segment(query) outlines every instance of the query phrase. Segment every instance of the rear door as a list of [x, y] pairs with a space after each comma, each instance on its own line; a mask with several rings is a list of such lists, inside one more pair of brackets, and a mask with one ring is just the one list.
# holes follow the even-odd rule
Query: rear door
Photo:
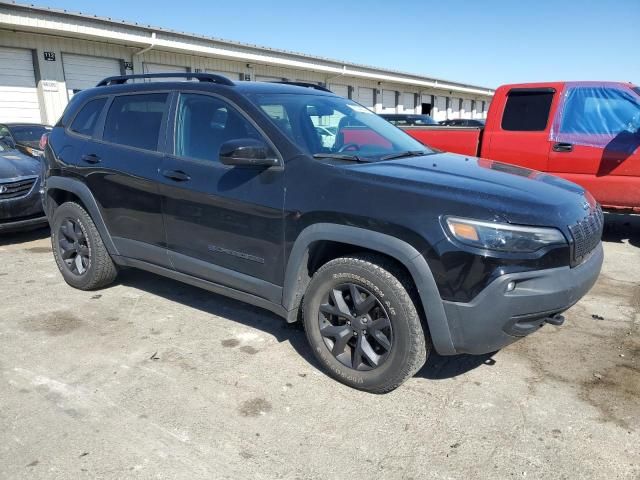
[[243, 138], [258, 139], [269, 142], [252, 121], [226, 99], [216, 95], [199, 92], [184, 92], [175, 100], [172, 117], [176, 125], [169, 129], [168, 154], [162, 166], [162, 189], [169, 255], [176, 270], [209, 281], [266, 298], [272, 301], [280, 301], [283, 269], [284, 216], [284, 171], [282, 167], [237, 167], [223, 165], [219, 158], [220, 147], [226, 141]]
[[[164, 140], [165, 136], [160, 134], [165, 128], [170, 94], [166, 92], [117, 95], [111, 98], [99, 122], [98, 135], [91, 137], [90, 121], [75, 121], [84, 114], [82, 108], [72, 124], [70, 135], [79, 138], [77, 154], [78, 172], [86, 178], [86, 182], [100, 205], [106, 224], [121, 255], [167, 266], [166, 246], [159, 189], [159, 169], [162, 163]], [[90, 117], [92, 113], [90, 108], [85, 116]]]
[[506, 100], [503, 104], [502, 111], [494, 111], [494, 122], [486, 129], [482, 147], [481, 156], [542, 171], [547, 171], [549, 151], [549, 135], [551, 127], [550, 117], [556, 105], [558, 94], [554, 88], [512, 88], [506, 95]]

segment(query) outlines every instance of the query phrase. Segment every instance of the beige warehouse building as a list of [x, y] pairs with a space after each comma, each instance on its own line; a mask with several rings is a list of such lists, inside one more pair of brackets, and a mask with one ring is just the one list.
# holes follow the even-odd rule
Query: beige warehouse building
[[74, 93], [94, 86], [105, 77], [124, 74], [166, 72], [209, 72], [222, 74], [235, 81], [302, 81], [325, 85], [337, 94], [351, 98], [379, 113], [430, 113], [437, 120], [452, 118], [484, 118], [493, 93], [491, 89], [433, 78], [223, 40], [82, 14], [8, 2], [0, 2], [0, 122], [16, 122], [55, 123]]

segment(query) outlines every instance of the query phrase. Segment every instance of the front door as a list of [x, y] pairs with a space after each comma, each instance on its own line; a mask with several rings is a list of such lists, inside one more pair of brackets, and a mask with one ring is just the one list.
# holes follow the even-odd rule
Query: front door
[[199, 93], [181, 93], [175, 101], [175, 126], [169, 140], [174, 146], [167, 149], [173, 153], [166, 157], [161, 170], [164, 201], [163, 207], [169, 255], [175, 269], [181, 272], [279, 302], [283, 276], [283, 239], [284, 171], [282, 167], [236, 167], [223, 165], [219, 159], [220, 146], [226, 141], [243, 138], [265, 139], [256, 126], [227, 101], [217, 96]]
[[640, 198], [640, 97], [630, 89], [617, 85], [587, 84], [568, 85], [554, 125], [551, 140], [548, 171], [580, 184], [591, 192], [599, 202], [607, 206], [630, 207], [639, 207]]

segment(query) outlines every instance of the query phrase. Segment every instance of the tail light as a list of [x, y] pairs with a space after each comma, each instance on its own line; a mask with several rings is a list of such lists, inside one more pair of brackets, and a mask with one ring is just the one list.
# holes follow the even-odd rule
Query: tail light
[[48, 137], [49, 133], [46, 133], [42, 135], [39, 142], [39, 146], [40, 150], [44, 151], [46, 146], [48, 142]]

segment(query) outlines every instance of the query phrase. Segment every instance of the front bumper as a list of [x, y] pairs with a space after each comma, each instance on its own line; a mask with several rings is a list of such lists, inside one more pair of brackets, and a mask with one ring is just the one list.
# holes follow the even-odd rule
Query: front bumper
[[40, 182], [36, 181], [30, 191], [22, 197], [5, 199], [0, 199], [0, 232], [5, 232], [33, 228], [46, 225], [48, 222], [43, 210], [42, 200], [42, 196], [40, 192]]
[[[596, 282], [603, 262], [603, 244], [599, 244], [582, 264], [573, 268], [565, 267], [503, 275], [489, 285], [469, 303], [443, 301], [449, 329], [456, 353], [484, 354], [495, 351], [539, 329], [550, 318], [568, 309], [583, 297]], [[507, 293], [507, 285], [512, 281], [516, 283], [515, 289]]]

